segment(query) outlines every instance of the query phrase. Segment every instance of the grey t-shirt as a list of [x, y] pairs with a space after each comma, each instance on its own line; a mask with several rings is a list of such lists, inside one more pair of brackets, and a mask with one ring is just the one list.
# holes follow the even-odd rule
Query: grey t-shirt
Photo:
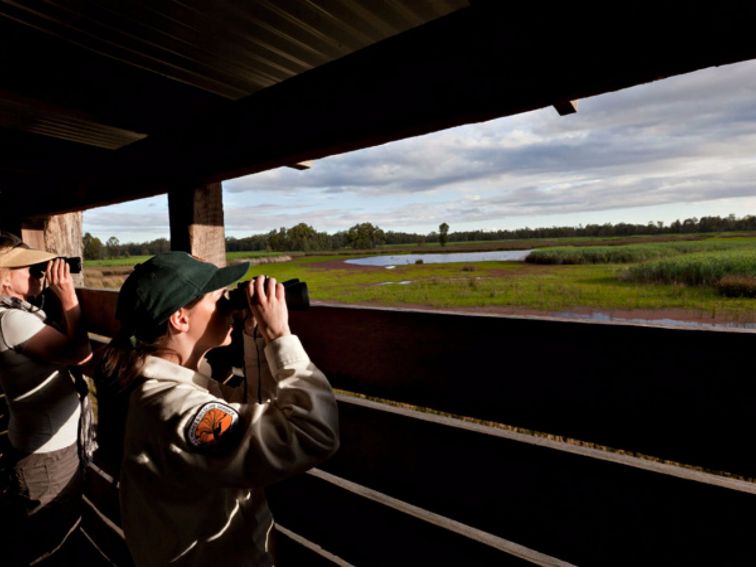
[[72, 377], [65, 367], [25, 354], [23, 348], [24, 343], [44, 328], [46, 316], [42, 310], [33, 311], [27, 302], [19, 302], [19, 309], [0, 304], [0, 386], [5, 394], [10, 413], [9, 429], [8, 433], [11, 444], [18, 450], [26, 452], [49, 452], [67, 447], [77, 442], [80, 405]]

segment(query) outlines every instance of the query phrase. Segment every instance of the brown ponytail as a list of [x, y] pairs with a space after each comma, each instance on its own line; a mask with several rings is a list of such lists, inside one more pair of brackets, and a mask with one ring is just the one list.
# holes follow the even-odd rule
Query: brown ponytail
[[[94, 375], [98, 405], [98, 415], [97, 432], [99, 447], [98, 457], [114, 476], [118, 474], [122, 457], [127, 413], [130, 395], [143, 379], [141, 374], [147, 357], [151, 355], [167, 358], [175, 358], [178, 365], [182, 364], [181, 355], [166, 346], [168, 339], [168, 321], [159, 324], [141, 327], [137, 329], [126, 326], [104, 347]], [[190, 308], [197, 304], [204, 296], [200, 296], [189, 302], [185, 307]]]
[[99, 444], [98, 461], [117, 479], [123, 454], [123, 445], [129, 397], [137, 385], [142, 381], [141, 372], [147, 356], [164, 354], [170, 351], [163, 346], [167, 332], [166, 323], [144, 340], [137, 339], [130, 330], [123, 330], [104, 347], [94, 375], [98, 405], [97, 435]]

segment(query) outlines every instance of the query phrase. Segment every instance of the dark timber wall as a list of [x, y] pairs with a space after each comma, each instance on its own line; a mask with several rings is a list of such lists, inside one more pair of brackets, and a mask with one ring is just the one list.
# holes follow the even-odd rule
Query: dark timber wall
[[[292, 326], [313, 358], [339, 390], [342, 449], [318, 469], [267, 488], [277, 525], [279, 565], [528, 565], [755, 565], [756, 507], [755, 463], [751, 452], [756, 394], [751, 360], [756, 334], [338, 307], [318, 306], [292, 315]], [[90, 477], [90, 512], [84, 523], [92, 538], [118, 564], [129, 563], [119, 532], [116, 494], [107, 473], [94, 469]], [[82, 301], [93, 332], [111, 334], [114, 293], [83, 290]]]

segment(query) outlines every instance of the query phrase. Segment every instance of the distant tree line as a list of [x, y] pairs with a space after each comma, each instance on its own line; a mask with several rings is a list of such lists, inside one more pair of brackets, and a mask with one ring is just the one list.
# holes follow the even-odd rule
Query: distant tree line
[[170, 250], [170, 243], [168, 239], [162, 238], [147, 242], [137, 243], [129, 243], [121, 244], [118, 238], [112, 236], [104, 243], [98, 238], [87, 232], [83, 237], [83, 254], [86, 259], [101, 259], [125, 257], [144, 255], [153, 255]]
[[[226, 237], [226, 251], [319, 251], [345, 249], [369, 249], [384, 245], [438, 243], [513, 239], [591, 236], [596, 237], [744, 231], [756, 231], [756, 216], [750, 215], [739, 218], [732, 214], [726, 217], [710, 216], [677, 220], [667, 225], [662, 222], [650, 222], [646, 224], [612, 223], [540, 228], [526, 228], [511, 230], [481, 230], [449, 232], [449, 226], [446, 222], [439, 225], [439, 232], [434, 231], [425, 234], [385, 231], [369, 222], [357, 224], [346, 230], [331, 234], [316, 231], [313, 227], [303, 222], [289, 228], [282, 227], [264, 234], [254, 235], [242, 238]], [[169, 240], [162, 238], [147, 242], [121, 244], [115, 236], [104, 242], [87, 232], [84, 236], [84, 256], [88, 259], [97, 259], [156, 254], [170, 250]]]
[[359, 249], [372, 248], [388, 243], [387, 236], [391, 234], [370, 223], [357, 224], [345, 231], [341, 231], [331, 235], [324, 232], [318, 232], [311, 226], [304, 223], [300, 223], [290, 228], [281, 227], [277, 230], [273, 230], [268, 233], [241, 238], [226, 237], [226, 251], [257, 251], [261, 250], [278, 251], [311, 251], [334, 250], [344, 248], [350, 248]]
[[756, 230], [756, 216], [750, 215], [739, 218], [732, 214], [726, 217], [710, 216], [698, 218], [694, 217], [683, 220], [676, 220], [668, 225], [660, 221], [656, 222], [651, 221], [646, 224], [617, 223], [593, 224], [575, 227], [565, 226], [561, 227], [529, 228], [510, 230], [487, 231], [481, 230], [449, 233], [448, 240], [458, 242], [482, 240], [571, 237], [586, 236], [601, 237], [643, 235], [746, 231]]

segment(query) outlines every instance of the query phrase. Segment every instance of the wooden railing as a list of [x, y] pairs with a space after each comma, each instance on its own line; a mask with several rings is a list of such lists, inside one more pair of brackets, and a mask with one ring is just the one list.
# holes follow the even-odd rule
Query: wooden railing
[[[756, 461], [752, 452], [756, 415], [756, 378], [753, 371], [754, 333], [679, 329], [326, 306], [292, 314], [292, 327], [339, 392], [342, 449], [317, 469], [267, 488], [277, 524], [279, 565], [353, 564], [358, 565], [652, 565], [756, 565], [756, 483]], [[85, 529], [101, 551], [119, 565], [130, 563], [119, 529], [119, 516], [115, 486], [105, 470], [91, 469]], [[104, 335], [114, 333], [114, 293], [81, 289], [81, 299], [92, 331]]]

